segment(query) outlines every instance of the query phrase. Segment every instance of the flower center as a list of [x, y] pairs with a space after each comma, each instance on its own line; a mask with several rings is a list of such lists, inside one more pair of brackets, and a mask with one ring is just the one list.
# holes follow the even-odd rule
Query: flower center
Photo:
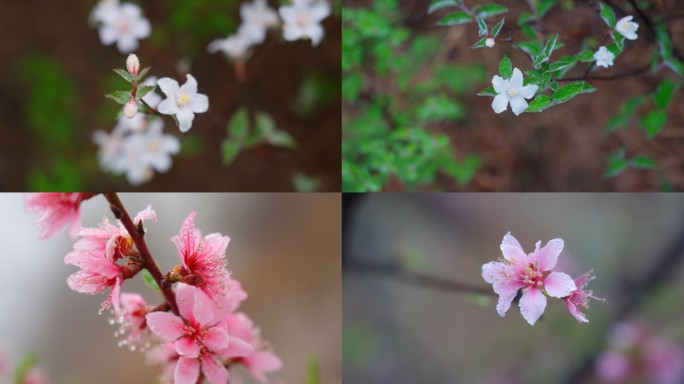
[[130, 23], [125, 19], [120, 19], [118, 22], [117, 27], [120, 33], [124, 33], [128, 31], [130, 28]]
[[147, 146], [150, 152], [157, 152], [159, 148], [160, 147], [159, 142], [157, 139], [153, 139], [148, 141]]
[[177, 97], [177, 105], [179, 106], [183, 106], [189, 103], [190, 102], [190, 98], [188, 94], [186, 93], [180, 93]]
[[513, 97], [517, 95], [517, 93], [515, 89], [513, 88], [509, 88], [508, 91], [508, 95], [511, 97]]
[[302, 27], [302, 28], [307, 26], [311, 23], [311, 19], [308, 13], [303, 13], [298, 16], [297, 21], [298, 26]]
[[537, 266], [530, 262], [524, 269], [521, 278], [523, 283], [527, 285], [534, 286], [543, 286], [543, 273], [537, 269]]
[[626, 31], [628, 28], [628, 21], [623, 21], [618, 24], [617, 28], [622, 31]]

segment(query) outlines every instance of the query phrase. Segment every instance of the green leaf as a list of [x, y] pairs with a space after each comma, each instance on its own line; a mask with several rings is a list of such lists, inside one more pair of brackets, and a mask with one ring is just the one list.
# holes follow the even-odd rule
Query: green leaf
[[617, 114], [612, 117], [608, 122], [606, 126], [606, 131], [611, 132], [621, 128], [627, 125], [630, 121], [636, 109], [646, 101], [646, 97], [643, 95], [639, 95], [630, 99], [629, 99], [621, 105], [620, 109]]
[[557, 3], [557, 0], [541, 0], [536, 2], [538, 3], [536, 7], [537, 17], [539, 19], [543, 18], [548, 11]]
[[587, 93], [596, 91], [596, 88], [590, 85], [583, 81], [580, 81], [561, 86], [553, 95], [554, 102], [559, 103], [564, 103], [568, 101], [578, 95], [582, 93]]
[[484, 36], [488, 35], [488, 28], [486, 23], [482, 17], [478, 16], [476, 19], [478, 26], [479, 31], [478, 32], [478, 36]]
[[151, 85], [153, 86], [140, 86], [136, 95], [136, 99], [141, 99], [150, 92], [154, 90], [156, 87], [156, 85]]
[[659, 133], [662, 129], [667, 120], [667, 115], [665, 111], [660, 110], [656, 110], [651, 112], [641, 119], [640, 123], [643, 128], [646, 132], [649, 140]]
[[468, 292], [466, 297], [469, 301], [475, 305], [482, 307], [485, 307], [489, 306], [492, 301], [492, 299], [488, 296], [484, 294], [476, 293], [472, 292]]
[[534, 63], [535, 69], [541, 64], [548, 61], [550, 57], [554, 50], [560, 47], [557, 43], [558, 35], [559, 34], [555, 34], [552, 38], [548, 40], [541, 54], [535, 58]]
[[135, 76], [135, 80], [138, 82], [140, 82], [146, 75], [150, 69], [152, 67], [147, 67], [139, 71], [139, 73]]
[[540, 112], [548, 108], [553, 105], [553, 101], [551, 97], [544, 95], [537, 95], [529, 104], [529, 106], [526, 112]]
[[473, 17], [463, 11], [458, 11], [448, 15], [443, 18], [439, 21], [438, 21], [436, 25], [441, 26], [450, 26], [463, 24], [471, 22], [473, 19]]
[[27, 375], [33, 367], [37, 364], [38, 360], [38, 356], [34, 354], [28, 354], [22, 359], [15, 369], [13, 376], [13, 382], [18, 384], [20, 383], [24, 383]]
[[486, 41], [488, 37], [481, 37], [476, 43], [471, 46], [471, 48], [475, 49], [478, 48], [485, 48], [486, 46]]
[[657, 107], [661, 109], [667, 108], [671, 101], [677, 87], [676, 85], [667, 79], [664, 79], [658, 86], [654, 94], [654, 102]]
[[127, 104], [125, 103], [129, 102], [132, 97], [131, 93], [126, 91], [116, 91], [112, 93], [104, 96], [122, 105]]
[[247, 135], [249, 128], [249, 119], [246, 107], [241, 107], [235, 111], [228, 124], [228, 136], [236, 140], [241, 141], [245, 139]]
[[222, 142], [221, 149], [223, 164], [226, 165], [230, 164], [237, 156], [242, 148], [241, 142], [237, 140], [226, 139]]
[[536, 19], [534, 17], [530, 12], [525, 11], [520, 14], [517, 20], [517, 25], [520, 26]]
[[453, 120], [463, 117], [465, 113], [464, 109], [456, 102], [452, 100], [445, 94], [441, 94], [437, 95], [430, 95], [417, 107], [417, 117], [422, 122]]
[[664, 60], [665, 65], [675, 72], [678, 76], [683, 77], [684, 77], [684, 65], [681, 61], [674, 57], [671, 57]]
[[609, 160], [608, 168], [607, 169], [603, 176], [605, 178], [611, 178], [617, 176], [626, 170], [629, 166], [629, 161], [623, 158], [619, 159]]
[[501, 30], [504, 24], [505, 20], [505, 18], [502, 18], [492, 29], [491, 34], [492, 32], [492, 37], [497, 37]]
[[483, 18], [487, 18], [501, 14], [507, 12], [509, 8], [496, 4], [487, 4], [477, 9], [477, 16]]
[[495, 96], [499, 94], [494, 90], [494, 88], [493, 87], [489, 87], [477, 93], [478, 96]]
[[131, 83], [133, 80], [133, 78], [131, 74], [125, 70], [116, 68], [118, 69], [114, 69], [112, 70], [128, 82]]
[[321, 384], [321, 378], [320, 365], [317, 359], [311, 358], [308, 363], [307, 370], [307, 375], [306, 384]]
[[617, 32], [612, 32], [612, 34], [611, 35], [616, 45], [621, 53], [624, 48], [624, 36]]
[[344, 76], [342, 83], [342, 96], [347, 102], [354, 103], [358, 97], [364, 85], [363, 76], [359, 73], [352, 73]]
[[602, 2], [599, 2], [600, 11], [600, 15], [603, 20], [608, 26], [609, 28], [613, 28], [615, 27], [616, 19], [615, 13], [611, 7]]
[[297, 147], [297, 143], [295, 139], [287, 132], [283, 130], [277, 130], [268, 132], [263, 135], [264, 140], [271, 145], [279, 147], [294, 149]]
[[292, 177], [292, 181], [294, 188], [297, 192], [315, 192], [320, 190], [321, 184], [317, 179], [309, 176], [301, 172], [295, 172]]
[[443, 9], [448, 7], [457, 6], [461, 4], [463, 0], [433, 0], [430, 5], [429, 9], [428, 10], [428, 14], [430, 14], [438, 10]]
[[143, 281], [147, 287], [153, 290], [153, 291], [160, 292], [160, 287], [159, 287], [150, 273], [147, 269], [143, 269], [141, 273]]
[[658, 165], [655, 161], [648, 157], [641, 155], [642, 156], [637, 156], [631, 160], [631, 165], [633, 168], [640, 169], [649, 169], [657, 167]]
[[443, 169], [446, 173], [455, 178], [460, 185], [464, 186], [470, 183], [474, 177], [475, 174], [482, 164], [482, 160], [479, 156], [471, 155], [460, 161], [455, 161], [452, 159], [443, 164]]
[[566, 70], [571, 68], [575, 66], [576, 62], [577, 61], [575, 57], [571, 56], [565, 56], [554, 62], [549, 65], [549, 72], [553, 72], [557, 71]]
[[510, 59], [509, 59], [507, 55], [504, 55], [504, 56], [500, 62], [499, 67], [499, 71], [501, 75], [504, 79], [510, 79], [512, 75], [512, 63]]
[[594, 56], [593, 58], [594, 52], [586, 49], [582, 51], [575, 55], [575, 59], [582, 62], [591, 62], [595, 61]]

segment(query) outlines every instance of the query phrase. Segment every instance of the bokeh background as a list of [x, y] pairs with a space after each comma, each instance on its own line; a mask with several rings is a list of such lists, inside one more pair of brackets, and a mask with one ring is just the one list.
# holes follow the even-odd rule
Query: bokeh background
[[[188, 69], [198, 81], [200, 93], [208, 95], [210, 102], [209, 112], [198, 115], [190, 131], [181, 135], [170, 119], [164, 119], [165, 131], [181, 139], [181, 153], [173, 157], [173, 166], [169, 173], [155, 175], [154, 180], [134, 189], [152, 191], [245, 191], [340, 190], [340, 120], [339, 95], [341, 31], [337, 4], [332, 4], [333, 12], [323, 23], [326, 35], [318, 47], [312, 47], [310, 41], [284, 42], [279, 31], [270, 31], [266, 42], [258, 47], [246, 66], [246, 81], [236, 82], [233, 65], [220, 54], [208, 54], [206, 48], [210, 41], [233, 34], [240, 23], [239, 10], [242, 0], [144, 0], [132, 2], [140, 5], [152, 26], [152, 35], [143, 40], [137, 52], [143, 67], [151, 66], [150, 75], [183, 80]], [[96, 129], [111, 132], [120, 106], [102, 95], [126, 88], [127, 83], [112, 72], [112, 68], [123, 68], [126, 57], [114, 45], [102, 46], [96, 28], [89, 26], [88, 16], [98, 1], [60, 1], [38, 0], [34, 1], [5, 1], [0, 14], [0, 31], [4, 37], [0, 50], [0, 188], [4, 190], [134, 190], [123, 177], [113, 176], [100, 170], [96, 156], [98, 147], [91, 140]], [[295, 150], [262, 145], [244, 152], [227, 167], [222, 164], [220, 143], [226, 138], [229, 118], [239, 106], [270, 114], [278, 129], [287, 131], [299, 143]], [[268, 1], [272, 8], [280, 4], [276, 1]]]
[[[580, 95], [569, 102], [538, 113], [526, 113], [516, 116], [509, 110], [497, 115], [491, 108], [492, 97], [479, 97], [476, 93], [490, 86], [502, 57], [507, 54], [515, 66], [524, 71], [531, 68], [529, 58], [510, 44], [500, 41], [491, 49], [470, 49], [479, 38], [476, 22], [443, 28], [434, 24], [459, 8], [451, 7], [428, 15], [429, 0], [348, 0], [343, 3], [350, 16], [344, 19], [345, 34], [353, 35], [343, 41], [343, 54], [348, 62], [360, 61], [352, 70], [343, 72], [343, 133], [345, 160], [359, 166], [360, 170], [349, 165], [343, 180], [344, 191], [405, 191], [651, 191], [684, 189], [684, 97], [680, 86], [667, 110], [668, 119], [659, 135], [649, 142], [640, 121], [650, 109], [642, 105], [624, 129], [609, 134], [606, 128], [611, 118], [620, 112], [622, 104], [634, 96], [651, 94], [662, 79], [681, 80], [669, 69], [653, 75], [628, 77], [615, 81], [589, 81], [599, 89], [595, 93]], [[505, 23], [499, 38], [504, 40], [510, 33], [517, 42], [527, 41], [516, 24], [519, 14], [530, 11], [529, 4], [556, 3], [545, 17], [543, 31], [560, 34], [559, 40], [567, 44], [553, 58], [580, 52], [580, 40], [600, 40], [607, 28], [595, 10], [595, 1], [466, 1], [468, 6], [496, 3], [509, 8], [507, 13], [486, 19], [490, 29], [504, 16]], [[591, 74], [608, 76], [632, 71], [648, 64], [654, 49], [653, 35], [641, 19], [635, 16], [640, 25], [637, 41], [627, 41], [625, 49], [611, 68], [595, 70]], [[671, 30], [674, 47], [684, 51], [684, 24], [681, 13], [681, 1], [636, 2], [652, 17], [660, 12]], [[605, 179], [609, 157], [617, 153], [621, 146], [628, 148], [628, 153], [648, 156], [662, 165], [658, 170], [629, 170], [614, 178]], [[568, 77], [582, 76], [587, 65], [579, 64], [568, 73]], [[396, 169], [396, 173], [380, 185], [374, 180]], [[610, 1], [621, 9], [630, 9], [630, 1]], [[369, 176], [361, 176], [365, 167], [373, 169]], [[444, 158], [456, 158], [454, 166]], [[396, 144], [386, 144], [395, 135]], [[441, 143], [450, 141], [446, 149]], [[433, 141], [428, 135], [440, 138]]]
[[[458, 194], [376, 194], [345, 197], [344, 214], [343, 311], [343, 378], [347, 382], [438, 383], [600, 383], [587, 359], [602, 351], [619, 311], [628, 303], [634, 304], [620, 320], [646, 324], [657, 337], [682, 348], [684, 344], [684, 309], [680, 303], [684, 288], [684, 242], [684, 196], [660, 194]], [[544, 244], [552, 238], [564, 238], [565, 246], [556, 269], [575, 277], [593, 268], [596, 278], [589, 286], [597, 297], [605, 298], [606, 302], [592, 301], [586, 314], [590, 322], [582, 325], [571, 317], [563, 300], [549, 299], [543, 318], [532, 327], [523, 319], [516, 303], [502, 319], [496, 312], [496, 296], [470, 296], [460, 292], [435, 289], [361, 271], [358, 263], [379, 263], [492, 291], [481, 277], [481, 266], [502, 256], [498, 245], [509, 230], [529, 253], [539, 239]], [[662, 269], [656, 280], [645, 284], [643, 279], [659, 264]], [[649, 383], [644, 376], [633, 376], [627, 383]], [[662, 265], [663, 256], [671, 257]], [[678, 252], [671, 251], [678, 242]]]
[[[272, 376], [274, 383], [304, 383], [310, 368], [318, 364], [322, 383], [339, 382], [341, 375], [341, 283], [340, 260], [341, 251], [340, 226], [341, 218], [339, 197], [326, 194], [124, 194], [120, 197], [131, 215], [151, 204], [160, 221], [147, 223], [147, 242], [162, 271], [170, 271], [178, 262], [177, 250], [170, 241], [189, 212], [197, 211], [196, 226], [205, 234], [219, 232], [232, 238], [227, 253], [228, 265], [233, 277], [242, 283], [249, 296], [241, 308], [254, 320], [283, 362], [283, 369]], [[50, 240], [39, 241], [39, 229], [31, 224], [38, 218], [24, 211], [22, 194], [0, 195], [0, 205], [3, 215], [0, 221], [0, 241], [4, 246], [0, 262], [6, 269], [0, 282], [0, 345], [13, 368], [27, 353], [35, 353], [39, 359], [38, 365], [52, 383], [153, 383], [158, 373], [158, 368], [146, 366], [143, 354], [118, 347], [113, 334], [116, 328], [108, 324], [109, 313], [97, 314], [104, 295], [85, 295], [69, 290], [65, 278], [78, 269], [64, 265], [63, 258], [72, 248], [73, 243], [64, 232]], [[113, 218], [105, 198], [98, 196], [82, 204], [83, 226], [95, 226], [106, 216], [111, 222]], [[159, 294], [147, 287], [138, 279], [124, 283], [123, 291], [141, 293], [150, 304], [161, 302]], [[240, 368], [231, 371], [232, 378], [247, 377]]]

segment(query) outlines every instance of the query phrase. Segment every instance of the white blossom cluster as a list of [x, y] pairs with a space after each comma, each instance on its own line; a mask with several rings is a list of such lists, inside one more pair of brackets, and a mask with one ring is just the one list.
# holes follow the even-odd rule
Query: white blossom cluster
[[115, 43], [120, 52], [127, 53], [135, 51], [139, 45], [139, 40], [146, 38], [151, 34], [151, 26], [149, 21], [142, 14], [141, 8], [137, 5], [130, 3], [120, 3], [119, 0], [101, 0], [93, 10], [90, 16], [90, 20], [92, 24], [99, 24], [99, 34], [102, 44], [109, 45]]

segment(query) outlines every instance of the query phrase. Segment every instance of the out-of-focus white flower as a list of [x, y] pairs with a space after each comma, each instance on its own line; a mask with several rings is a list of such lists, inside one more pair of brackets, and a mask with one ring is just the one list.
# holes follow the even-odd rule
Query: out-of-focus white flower
[[125, 117], [130, 119], [131, 118], [132, 118], [137, 114], [138, 110], [137, 102], [135, 98], [131, 98], [130, 101], [125, 104], [123, 108], [123, 112]]
[[[145, 95], [142, 99], [148, 105], [153, 108], [156, 109], [161, 101], [162, 101], [162, 97], [153, 90]], [[156, 76], [150, 76], [143, 81], [140, 85], [143, 86], [156, 86], [157, 80]]]
[[622, 35], [627, 39], [632, 40], [636, 40], [638, 36], [636, 32], [639, 26], [638, 23], [631, 21], [634, 17], [630, 15], [624, 17], [617, 21], [615, 28], [616, 31]]
[[120, 6], [119, 0], [101, 0], [93, 9], [89, 17], [89, 23], [94, 26], [98, 23], [104, 23], [108, 18], [112, 18]]
[[206, 95], [197, 93], [197, 80], [188, 73], [186, 83], [180, 86], [178, 82], [169, 78], [158, 79], [157, 83], [162, 91], [166, 94], [167, 98], [160, 102], [157, 109], [160, 113], [170, 115], [175, 115], [178, 121], [181, 132], [186, 132], [191, 128], [195, 113], [202, 113], [208, 110], [209, 103]]
[[596, 65], [602, 67], [607, 68], [613, 65], [613, 61], [616, 56], [604, 46], [601, 46], [594, 54], [593, 56], [596, 61]]
[[538, 89], [538, 85], [531, 85], [523, 86], [523, 77], [521, 72], [518, 68], [514, 68], [512, 75], [510, 79], [504, 79], [496, 74], [492, 80], [493, 88], [498, 94], [494, 99], [492, 105], [493, 110], [497, 113], [501, 113], [507, 109], [509, 103], [514, 114], [518, 115], [525, 111], [528, 107], [527, 99], [532, 98]]
[[279, 13], [284, 23], [283, 29], [284, 33], [284, 38], [289, 41], [307, 38], [311, 40], [313, 46], [318, 45], [324, 34], [324, 30], [320, 23], [324, 19], [329, 16], [331, 10], [329, 4], [323, 0], [292, 0], [292, 5], [287, 5], [279, 7]]
[[238, 35], [242, 35], [254, 44], [261, 44], [265, 39], [268, 28], [277, 25], [279, 22], [276, 11], [268, 6], [266, 0], [254, 0], [254, 3], [242, 3], [240, 10], [242, 21], [238, 31]]
[[125, 140], [126, 129], [119, 123], [114, 129], [111, 134], [107, 134], [105, 131], [99, 130], [93, 134], [93, 140], [100, 148], [98, 152], [99, 162], [102, 169], [116, 173], [122, 173], [122, 171], [117, 168], [120, 161]]
[[126, 61], [126, 66], [129, 73], [133, 75], [137, 75], [139, 71], [140, 67], [140, 63], [138, 57], [134, 54], [129, 54]]
[[93, 11], [93, 19], [102, 23], [99, 29], [100, 40], [105, 45], [109, 45], [116, 42], [118, 50], [124, 53], [132, 52], [137, 49], [139, 45], [138, 40], [148, 37], [151, 32], [151, 27], [149, 22], [146, 18], [142, 16], [142, 12], [139, 6], [130, 3], [118, 4], [118, 2], [105, 1], [102, 9]]
[[139, 133], [134, 133], [127, 137], [122, 147], [120, 156], [117, 163], [114, 168], [121, 172], [125, 172], [128, 181], [133, 185], [138, 185], [150, 180], [154, 174], [154, 170], [162, 173], [168, 171], [172, 164], [171, 155], [179, 152], [180, 148], [180, 144], [177, 138], [171, 135], [167, 135], [163, 134], [163, 124], [161, 119], [153, 119], [148, 122], [146, 131]]
[[236, 61], [244, 59], [252, 45], [252, 40], [245, 34], [243, 30], [239, 30], [237, 34], [232, 35], [226, 38], [215, 39], [208, 45], [207, 50], [210, 53], [222, 52], [224, 54], [229, 58]]
[[495, 46], [495, 42], [494, 38], [490, 37], [485, 40], [485, 45], [489, 48], [491, 48]]

